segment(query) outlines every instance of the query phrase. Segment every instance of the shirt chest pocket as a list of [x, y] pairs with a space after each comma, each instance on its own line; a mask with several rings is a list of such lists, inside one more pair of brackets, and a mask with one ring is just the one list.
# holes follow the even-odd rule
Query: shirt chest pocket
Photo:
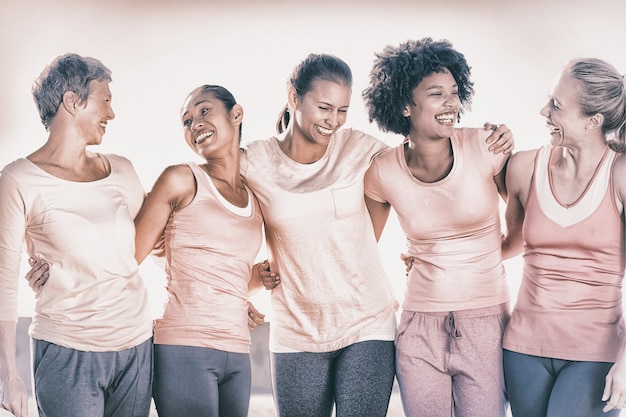
[[356, 213], [359, 213], [364, 203], [364, 196], [363, 183], [356, 183], [346, 187], [333, 189], [331, 190], [335, 212], [335, 217], [339, 219], [348, 217]]

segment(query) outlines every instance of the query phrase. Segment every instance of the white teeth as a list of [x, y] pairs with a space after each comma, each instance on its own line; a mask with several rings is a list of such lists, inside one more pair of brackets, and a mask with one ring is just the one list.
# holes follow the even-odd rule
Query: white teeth
[[333, 129], [329, 129], [322, 127], [318, 125], [316, 125], [316, 129], [322, 134], [327, 136], [332, 134], [333, 133]]
[[197, 145], [198, 144], [211, 137], [214, 133], [214, 131], [210, 131], [201, 134], [197, 137], [196, 137], [194, 141]]
[[455, 115], [454, 113], [450, 113], [446, 114], [436, 115], [435, 118], [438, 122], [443, 123], [448, 123], [446, 124], [454, 123]]
[[559, 132], [560, 130], [557, 126], [549, 122], [547, 122], [546, 125], [549, 130], [553, 133]]

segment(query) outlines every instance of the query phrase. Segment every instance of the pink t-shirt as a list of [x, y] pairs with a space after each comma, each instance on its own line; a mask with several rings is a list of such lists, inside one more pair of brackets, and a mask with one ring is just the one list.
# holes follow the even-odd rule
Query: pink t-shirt
[[264, 215], [270, 266], [281, 276], [281, 284], [272, 291], [272, 304], [276, 313], [271, 326], [271, 350], [276, 351], [276, 345], [300, 351], [324, 352], [336, 350], [361, 340], [365, 336], [380, 331], [384, 323], [394, 323], [388, 319], [397, 307], [392, 288], [384, 269], [368, 212], [364, 202], [363, 177], [374, 155], [385, 148], [385, 144], [362, 132], [345, 128], [334, 135], [321, 159], [311, 164], [300, 164], [287, 157], [280, 148], [276, 138], [249, 143], [241, 168], [251, 188], [258, 198]]
[[36, 295], [37, 300], [30, 332], [31, 337], [81, 351], [118, 351], [134, 347], [152, 336], [152, 324], [146, 290], [134, 257], [135, 241], [134, 219], [144, 200], [144, 190], [131, 163], [125, 158], [114, 155], [101, 155], [110, 164], [111, 172], [107, 177], [96, 181], [84, 182], [69, 181], [52, 176], [28, 160], [23, 158], [6, 166], [0, 176], [0, 320], [6, 321], [17, 320], [17, 288], [20, 277], [20, 263], [24, 241], [29, 256], [47, 260], [50, 264], [49, 280]]
[[499, 211], [499, 194], [493, 177], [501, 171], [506, 160], [506, 156], [489, 152], [477, 129], [456, 129], [451, 140], [454, 157], [453, 167], [445, 179], [432, 183], [424, 183], [414, 177], [407, 166], [404, 154], [404, 144], [389, 150], [375, 159], [365, 178], [365, 192], [373, 200], [390, 204], [397, 214], [399, 222], [407, 238], [408, 253], [416, 258], [409, 273], [403, 309], [424, 312], [439, 312], [483, 308], [508, 302], [509, 296], [501, 254], [501, 235]]
[[505, 333], [504, 348], [530, 355], [568, 360], [614, 362], [626, 340], [622, 303], [622, 286], [625, 264], [624, 225], [616, 208], [612, 183], [612, 168], [616, 155], [614, 151], [608, 151], [590, 185], [580, 200], [568, 207], [559, 203], [552, 191], [548, 163], [552, 148], [548, 146], [538, 151], [533, 179], [527, 203], [523, 229], [525, 243], [523, 278], [511, 319]]
[[192, 203], [171, 215], [165, 228], [165, 247], [168, 299], [163, 317], [157, 320], [154, 331], [154, 344], [165, 344], [204, 347], [239, 353], [249, 353], [250, 340], [247, 311], [248, 285], [253, 264], [262, 242], [262, 216], [256, 199], [249, 191], [249, 213], [245, 214], [220, 197], [209, 176], [197, 164], [189, 163], [197, 183], [197, 191]]

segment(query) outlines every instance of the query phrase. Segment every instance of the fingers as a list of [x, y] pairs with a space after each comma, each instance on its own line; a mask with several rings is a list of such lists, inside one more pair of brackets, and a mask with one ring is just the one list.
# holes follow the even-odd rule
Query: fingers
[[611, 392], [612, 388], [612, 379], [611, 370], [606, 377], [605, 380], [605, 387], [602, 396], [602, 401], [607, 401], [610, 397]]
[[614, 393], [610, 398], [609, 400], [603, 409], [603, 413], [614, 409], [623, 409], [626, 402], [626, 398], [625, 396]]
[[492, 152], [497, 154], [498, 153], [508, 154], [513, 152], [515, 143], [513, 135], [510, 129], [504, 124], [497, 125], [487, 122], [484, 126], [486, 130], [493, 130], [492, 134], [486, 139], [486, 143], [490, 145], [488, 149]]
[[485, 122], [484, 125], [484, 129], [487, 130], [491, 130], [495, 131], [498, 127], [498, 125], [497, 124], [493, 124], [489, 122]]
[[266, 260], [259, 264], [258, 271], [259, 277], [262, 281], [263, 285], [267, 290], [271, 290], [275, 288], [279, 285], [281, 281], [279, 277], [276, 273], [271, 271], [270, 268], [269, 262]]
[[39, 291], [47, 281], [49, 277], [49, 265], [46, 260], [42, 259], [36, 260], [32, 258], [29, 258], [29, 262], [31, 269], [26, 273], [25, 278], [28, 282], [29, 286], [35, 291]]
[[405, 263], [405, 270], [406, 274], [405, 274], [407, 277], [413, 265], [414, 261], [414, 257], [410, 255], [401, 253], [400, 258], [401, 256], [401, 260]]
[[252, 303], [248, 302], [248, 327], [251, 332], [255, 327], [263, 324], [265, 315], [261, 313], [254, 307]]
[[26, 393], [25, 388], [21, 380], [14, 380], [5, 387], [4, 395], [2, 398], [0, 408], [7, 410], [12, 413], [16, 417], [28, 417], [28, 397]]
[[605, 412], [615, 409], [623, 409], [626, 404], [626, 388], [621, 380], [623, 379], [617, 377], [621, 375], [621, 373], [613, 367], [609, 372], [605, 380], [605, 386], [602, 397], [602, 401], [608, 401], [603, 410]]

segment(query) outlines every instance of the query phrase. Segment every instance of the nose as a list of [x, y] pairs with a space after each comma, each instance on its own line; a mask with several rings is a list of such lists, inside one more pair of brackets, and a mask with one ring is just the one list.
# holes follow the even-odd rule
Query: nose
[[108, 115], [109, 119], [112, 120], [115, 118], [115, 114], [111, 106], [109, 104]]
[[200, 129], [204, 126], [204, 121], [203, 119], [199, 119], [197, 120], [193, 120], [191, 124], [190, 129], [192, 131], [196, 131]]
[[338, 124], [339, 116], [337, 111], [333, 111], [329, 113], [326, 119], [326, 122], [333, 128], [335, 128]]
[[449, 93], [444, 95], [444, 105], [452, 107], [455, 106], [460, 103], [460, 100], [458, 94], [453, 94]]

